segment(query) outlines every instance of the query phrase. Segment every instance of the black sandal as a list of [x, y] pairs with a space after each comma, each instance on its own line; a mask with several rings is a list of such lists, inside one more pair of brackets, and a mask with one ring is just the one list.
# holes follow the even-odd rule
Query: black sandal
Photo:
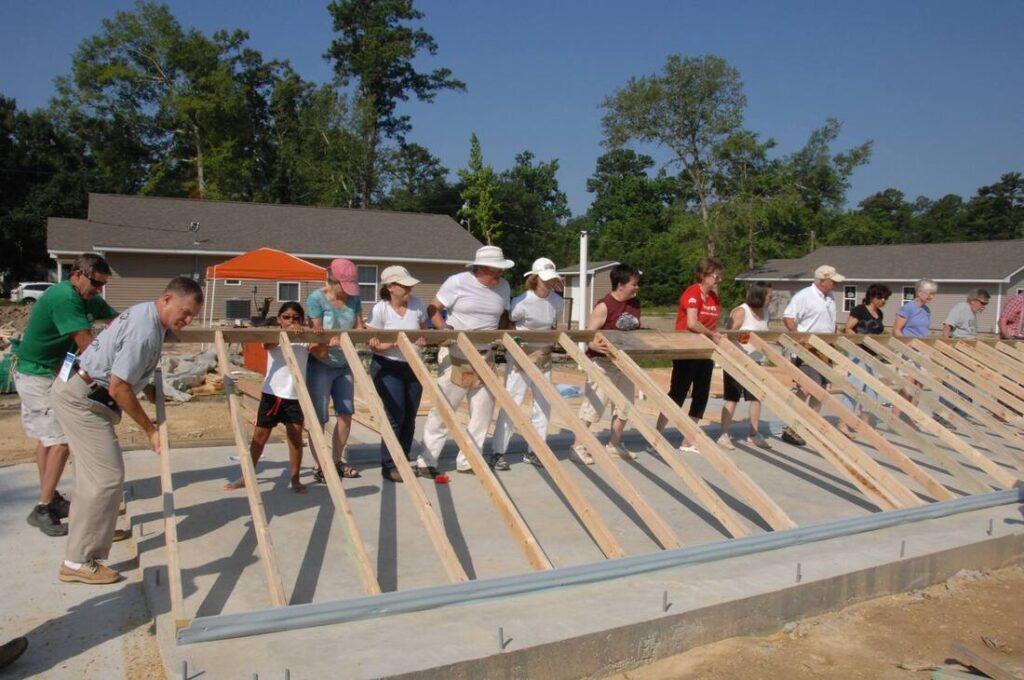
[[325, 478], [323, 472], [320, 468], [313, 468], [312, 474], [314, 482], [319, 483], [325, 483]]
[[335, 463], [336, 470], [340, 478], [357, 478], [361, 477], [359, 470], [341, 461]]
[[414, 468], [416, 477], [435, 479], [440, 473], [435, 466], [421, 467], [417, 466]]

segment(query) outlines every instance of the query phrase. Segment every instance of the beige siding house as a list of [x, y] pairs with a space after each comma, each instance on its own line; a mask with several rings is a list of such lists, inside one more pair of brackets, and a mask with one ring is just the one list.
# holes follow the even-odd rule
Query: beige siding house
[[[587, 265], [587, 299], [585, 306], [588, 311], [607, 294], [611, 292], [610, 271], [619, 262], [615, 261], [599, 261]], [[580, 299], [580, 268], [578, 264], [557, 269], [562, 274], [564, 283], [564, 296], [566, 303], [563, 315], [566, 327], [574, 328], [575, 320]]]
[[[421, 282], [414, 294], [428, 302], [448, 275], [464, 270], [481, 244], [449, 216], [357, 209], [325, 208], [186, 199], [90, 194], [87, 219], [48, 218], [47, 244], [50, 255], [58, 264], [58, 276], [63, 279], [73, 258], [84, 252], [98, 252], [108, 260], [113, 273], [103, 295], [117, 310], [156, 297], [170, 278], [181, 275], [193, 277], [206, 288], [206, 269], [257, 247], [275, 248], [325, 267], [335, 257], [347, 257], [358, 266], [365, 312], [378, 300], [379, 272], [391, 264], [402, 264]], [[268, 297], [272, 314], [283, 300], [298, 299], [301, 303], [322, 281], [249, 281], [217, 279], [210, 293], [215, 321], [227, 318], [228, 300], [249, 300], [254, 314]]]
[[885, 284], [894, 292], [884, 310], [885, 324], [891, 328], [902, 302], [913, 298], [915, 281], [927, 277], [937, 282], [939, 290], [930, 306], [932, 329], [938, 332], [951, 307], [967, 298], [968, 291], [977, 288], [987, 289], [992, 297], [989, 305], [979, 317], [979, 332], [996, 332], [998, 316], [1006, 300], [1024, 289], [1024, 240], [929, 244], [906, 244], [867, 246], [829, 246], [818, 249], [801, 258], [768, 260], [764, 264], [737, 277], [741, 281], [770, 283], [774, 289], [770, 312], [772, 319], [781, 319], [783, 311], [793, 293], [811, 284], [814, 270], [824, 264], [833, 265], [848, 280], [836, 285], [833, 293], [838, 311], [837, 322], [844, 326], [850, 309], [861, 302], [868, 286], [875, 282]]

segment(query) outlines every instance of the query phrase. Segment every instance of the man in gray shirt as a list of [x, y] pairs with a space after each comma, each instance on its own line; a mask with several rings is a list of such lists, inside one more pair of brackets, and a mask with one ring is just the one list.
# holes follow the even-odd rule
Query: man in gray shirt
[[977, 339], [978, 315], [988, 306], [990, 299], [990, 293], [984, 289], [975, 289], [969, 292], [966, 302], [960, 302], [953, 307], [948, 314], [943, 324], [943, 336], [947, 338], [962, 339]]
[[157, 301], [133, 305], [96, 337], [76, 362], [63, 365], [54, 384], [54, 410], [61, 428], [67, 435], [75, 463], [74, 510], [70, 515], [67, 548], [59, 573], [60, 581], [107, 585], [121, 579], [119, 573], [97, 562], [108, 558], [124, 479], [124, 460], [114, 429], [124, 412], [148, 434], [152, 450], [159, 452], [159, 435], [157, 426], [144, 411], [135, 394], [143, 390], [152, 401], [153, 391], [148, 382], [159, 362], [165, 333], [186, 327], [198, 313], [203, 303], [202, 289], [190, 278], [178, 277], [172, 280]]

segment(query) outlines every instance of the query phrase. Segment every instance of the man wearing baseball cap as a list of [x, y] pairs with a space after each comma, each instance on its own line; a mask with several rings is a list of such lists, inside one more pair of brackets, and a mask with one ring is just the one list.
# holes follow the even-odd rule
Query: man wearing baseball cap
[[[509, 327], [508, 311], [511, 288], [502, 273], [515, 263], [505, 258], [502, 249], [496, 246], [483, 246], [477, 250], [474, 261], [466, 265], [470, 271], [453, 275], [444, 282], [427, 309], [434, 327], [463, 331], [478, 330], [495, 330]], [[469, 431], [477, 446], [482, 450], [493, 411], [494, 399], [459, 348], [454, 345], [440, 348], [438, 355], [438, 386], [453, 408], [457, 408], [464, 398], [468, 400], [469, 418]], [[423, 477], [438, 478], [437, 461], [447, 438], [448, 431], [435, 406], [429, 414], [424, 431], [424, 447], [417, 461], [416, 474]], [[477, 350], [486, 362], [493, 364], [493, 352], [488, 344], [477, 345]], [[457, 460], [457, 471], [468, 473], [472, 471], [468, 461], [460, 450]], [[509, 469], [506, 463], [493, 464], [496, 469]], [[441, 310], [448, 310], [447, 320], [442, 317]]]
[[[814, 271], [814, 283], [793, 295], [783, 314], [783, 323], [789, 332], [816, 333], [835, 333], [837, 313], [835, 301], [832, 294], [835, 284], [843, 282], [845, 278], [832, 265], [821, 265]], [[809, 377], [825, 387], [828, 383], [821, 374], [794, 357], [793, 362]], [[807, 443], [787, 426], [783, 432], [781, 439], [786, 442], [801, 447]], [[820, 412], [821, 404], [818, 400], [812, 398], [798, 387], [796, 393], [801, 400], [807, 399], [811, 408]]]

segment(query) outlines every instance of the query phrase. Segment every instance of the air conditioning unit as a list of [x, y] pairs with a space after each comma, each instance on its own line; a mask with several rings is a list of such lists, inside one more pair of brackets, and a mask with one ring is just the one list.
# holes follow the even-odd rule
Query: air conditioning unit
[[225, 318], [229, 320], [241, 319], [248, 321], [252, 314], [251, 312], [252, 304], [250, 299], [242, 298], [230, 298], [225, 300]]

